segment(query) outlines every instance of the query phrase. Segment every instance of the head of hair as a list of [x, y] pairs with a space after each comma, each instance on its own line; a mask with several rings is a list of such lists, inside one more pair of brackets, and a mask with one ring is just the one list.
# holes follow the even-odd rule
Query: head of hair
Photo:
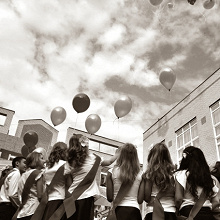
[[19, 157], [15, 157], [12, 161], [12, 167], [15, 168], [17, 167], [17, 163], [16, 165], [17, 161], [19, 164], [23, 159], [27, 159], [26, 158], [22, 156], [17, 156]]
[[26, 159], [26, 165], [28, 168], [35, 169], [42, 168], [42, 164], [40, 158], [41, 160], [42, 155], [41, 153], [33, 151], [32, 153], [31, 151], [30, 155], [29, 153]]
[[119, 167], [120, 172], [119, 177], [122, 183], [132, 183], [135, 179], [140, 170], [140, 165], [136, 148], [133, 144], [129, 143], [125, 143], [120, 149], [118, 159], [116, 160], [116, 164], [115, 166]]
[[1, 177], [2, 178], [7, 175], [7, 173], [11, 171], [13, 168], [12, 166], [7, 166], [6, 168], [2, 170]]
[[151, 180], [158, 188], [160, 190], [165, 190], [170, 186], [171, 182], [170, 176], [171, 177], [173, 173], [174, 167], [173, 163], [171, 159], [170, 153], [167, 147], [164, 143], [157, 143], [151, 149], [148, 155], [147, 159], [148, 163], [147, 168], [145, 174], [144, 174], [146, 178]]
[[213, 193], [212, 189], [213, 185], [213, 180], [211, 177], [210, 169], [208, 165], [204, 155], [201, 149], [198, 148], [193, 146], [189, 146], [184, 149], [183, 153], [185, 154], [182, 159], [178, 170], [186, 170], [188, 173], [187, 181], [189, 188], [190, 193], [196, 198], [198, 198], [197, 186], [198, 187], [202, 187], [204, 191], [207, 196], [211, 196]]
[[55, 143], [50, 154], [48, 158], [48, 160], [47, 164], [49, 168], [53, 167], [56, 162], [59, 162], [59, 160], [67, 160], [67, 145], [63, 142], [59, 142]]
[[220, 183], [220, 161], [217, 161], [215, 165], [211, 171], [211, 174], [217, 178]]
[[88, 146], [82, 146], [80, 139], [84, 136], [79, 134], [75, 134], [70, 138], [69, 142], [69, 146], [67, 160], [70, 165], [73, 165], [73, 161], [74, 163], [74, 168], [80, 168], [83, 164], [88, 155]]

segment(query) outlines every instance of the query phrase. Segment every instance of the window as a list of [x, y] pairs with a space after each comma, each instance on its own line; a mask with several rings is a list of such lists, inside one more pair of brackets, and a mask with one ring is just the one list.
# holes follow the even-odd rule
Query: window
[[218, 149], [218, 156], [219, 158], [220, 146], [220, 100], [219, 100], [211, 106], [210, 109], [212, 117], [212, 122], [214, 131], [214, 135], [217, 149]]
[[101, 172], [101, 175], [100, 186], [105, 187], [106, 187], [106, 181], [107, 173], [105, 173]]
[[5, 125], [5, 123], [7, 116], [6, 114], [0, 113], [0, 125], [3, 126]]
[[17, 156], [15, 156], [11, 154], [9, 154], [8, 159], [8, 160], [12, 160]]
[[189, 122], [183, 126], [183, 127], [176, 131], [176, 139], [177, 153], [177, 157], [178, 161], [180, 161], [182, 157], [183, 150], [188, 146], [192, 146], [199, 147], [199, 139], [198, 134], [197, 121], [195, 117], [194, 119]]

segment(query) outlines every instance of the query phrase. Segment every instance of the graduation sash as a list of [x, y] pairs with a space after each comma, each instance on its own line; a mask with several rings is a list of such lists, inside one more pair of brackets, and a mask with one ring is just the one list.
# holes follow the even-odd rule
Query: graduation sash
[[67, 218], [71, 217], [75, 212], [76, 211], [75, 202], [85, 190], [89, 188], [94, 180], [98, 169], [100, 164], [101, 159], [99, 156], [95, 155], [96, 157], [95, 162], [92, 167], [91, 169], [84, 178], [74, 190], [70, 196], [63, 201], [63, 203], [55, 212], [50, 218], [49, 220], [60, 220], [66, 211]]
[[54, 175], [49, 186], [47, 187], [45, 192], [34, 214], [31, 219], [32, 220], [37, 220], [42, 219], [48, 200], [48, 195], [53, 189], [56, 184], [59, 183], [60, 179], [64, 178], [63, 177], [64, 169], [65, 164], [61, 165]]
[[122, 183], [118, 192], [113, 202], [113, 207], [111, 208], [109, 212], [106, 220], [117, 220], [115, 213], [115, 209], [118, 205], [124, 198], [131, 188], [133, 184], [134, 183]]
[[174, 179], [172, 176], [171, 181], [171, 186], [166, 190], [168, 191], [162, 191], [160, 190], [157, 195], [154, 199], [153, 204], [153, 211], [152, 220], [164, 220], [165, 218], [164, 214], [164, 210], [161, 203], [160, 202], [160, 198], [165, 197], [163, 196], [170, 197], [174, 197], [174, 191], [175, 193], [174, 184]]
[[13, 220], [17, 220], [17, 216], [19, 212], [26, 203], [28, 199], [28, 196], [30, 192], [31, 187], [32, 187], [35, 182], [36, 177], [38, 176], [41, 171], [42, 170], [34, 170], [29, 176], [26, 181], [24, 187], [22, 194], [22, 202], [21, 204], [14, 215], [12, 219]]

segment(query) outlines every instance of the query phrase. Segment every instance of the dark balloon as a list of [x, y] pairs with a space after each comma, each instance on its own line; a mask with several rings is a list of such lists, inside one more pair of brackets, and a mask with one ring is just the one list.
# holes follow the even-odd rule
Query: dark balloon
[[27, 156], [29, 153], [29, 149], [25, 144], [21, 149], [21, 153], [24, 157], [28, 157]]
[[90, 104], [90, 100], [88, 96], [87, 95], [83, 93], [80, 93], [76, 95], [73, 99], [72, 104], [74, 109], [77, 113], [81, 113], [85, 111], [89, 108]]
[[32, 131], [27, 131], [29, 132], [26, 132], [23, 138], [23, 140], [26, 146], [30, 148], [34, 147], [38, 142], [38, 136], [36, 132]]

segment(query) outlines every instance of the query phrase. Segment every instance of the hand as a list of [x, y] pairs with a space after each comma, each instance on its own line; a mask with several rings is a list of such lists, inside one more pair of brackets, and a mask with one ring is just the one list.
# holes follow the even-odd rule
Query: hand
[[194, 218], [190, 216], [189, 216], [185, 219], [188, 220], [193, 220]]

